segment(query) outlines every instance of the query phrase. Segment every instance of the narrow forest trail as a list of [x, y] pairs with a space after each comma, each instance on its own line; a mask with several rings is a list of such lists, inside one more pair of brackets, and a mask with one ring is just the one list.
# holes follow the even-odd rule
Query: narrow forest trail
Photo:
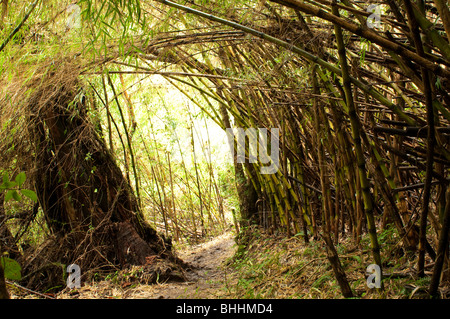
[[191, 246], [183, 250], [178, 251], [178, 256], [191, 267], [186, 270], [187, 281], [183, 282], [166, 282], [154, 284], [137, 284], [133, 286], [121, 284], [116, 284], [109, 280], [83, 285], [75, 294], [66, 292], [61, 293], [56, 297], [63, 299], [67, 298], [74, 299], [110, 298], [129, 299], [203, 299], [226, 298], [227, 294], [226, 285], [230, 283], [231, 277], [231, 270], [224, 265], [228, 259], [234, 255], [236, 248], [233, 232], [227, 232], [199, 245]]
[[224, 263], [235, 254], [235, 248], [234, 233], [230, 232], [226, 232], [210, 241], [191, 247], [178, 253], [179, 257], [192, 267], [186, 271], [187, 281], [179, 283], [173, 282], [150, 285], [140, 285], [135, 288], [128, 290], [124, 298], [167, 299], [176, 299], [181, 298], [185, 299], [194, 298], [210, 299], [215, 298], [224, 298], [226, 293], [225, 283], [227, 280], [227, 269]]

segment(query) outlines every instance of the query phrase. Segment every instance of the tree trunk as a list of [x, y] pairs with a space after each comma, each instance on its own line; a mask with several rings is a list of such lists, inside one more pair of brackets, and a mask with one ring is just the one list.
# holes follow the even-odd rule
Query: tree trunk
[[[53, 86], [52, 93], [47, 93], [48, 86], [37, 90], [29, 105], [39, 106], [33, 112], [34, 132], [37, 156], [36, 160], [35, 189], [48, 226], [54, 237], [54, 247], [47, 252], [51, 255], [38, 256], [27, 256], [23, 266], [25, 271], [32, 272], [41, 266], [32, 266], [38, 259], [41, 263], [58, 262], [66, 265], [73, 263], [78, 264], [83, 272], [97, 268], [108, 269], [118, 269], [131, 265], [149, 265], [149, 260], [162, 259], [174, 264], [173, 268], [177, 268], [176, 264], [181, 261], [171, 251], [171, 242], [160, 235], [146, 222], [131, 187], [104, 143], [88, 120], [86, 101], [83, 91], [78, 89], [78, 82], [75, 80], [67, 85]], [[43, 106], [41, 102], [45, 96], [51, 96]]]
[[[255, 189], [252, 183], [251, 178], [256, 181], [256, 173], [254, 168], [252, 164], [245, 163], [243, 164], [237, 163], [237, 154], [238, 153], [234, 152], [234, 160], [236, 186], [239, 199], [241, 220], [240, 223], [245, 227], [250, 221], [256, 217], [257, 213], [257, 207], [256, 203], [258, 199], [258, 194]], [[223, 122], [226, 128], [231, 128], [231, 124], [228, 113], [224, 105], [220, 105], [220, 110]], [[247, 172], [253, 176], [251, 177], [247, 177], [244, 172], [244, 164], [247, 169]], [[222, 94], [218, 91], [219, 96]]]

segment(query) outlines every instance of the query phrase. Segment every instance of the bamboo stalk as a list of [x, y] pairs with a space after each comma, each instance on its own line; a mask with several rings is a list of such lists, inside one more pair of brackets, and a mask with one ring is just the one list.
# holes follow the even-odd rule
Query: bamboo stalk
[[448, 255], [448, 247], [450, 228], [450, 192], [447, 188], [446, 197], [446, 203], [445, 212], [443, 218], [442, 226], [441, 231], [439, 235], [439, 239], [435, 264], [433, 270], [432, 278], [431, 278], [429, 291], [431, 296], [436, 297], [438, 296], [438, 289], [443, 267], [446, 254]]
[[178, 224], [178, 219], [176, 209], [175, 196], [173, 184], [173, 179], [172, 175], [173, 175], [172, 171], [172, 167], [170, 154], [171, 153], [167, 152], [167, 159], [169, 171], [169, 179], [171, 194], [171, 215], [174, 222], [174, 226], [175, 240], [178, 241], [180, 240], [180, 230]]
[[[380, 249], [377, 237], [376, 228], [373, 212], [373, 205], [369, 182], [366, 175], [365, 161], [361, 144], [361, 127], [355, 106], [353, 102], [353, 98], [351, 88], [351, 82], [349, 78], [348, 68], [345, 48], [342, 35], [342, 31], [339, 25], [335, 25], [335, 32], [338, 49], [339, 58], [342, 68], [343, 84], [346, 103], [349, 110], [349, 114], [352, 131], [352, 136], [354, 144], [361, 187], [364, 203], [364, 210], [366, 217], [368, 228], [372, 246], [372, 252], [375, 263], [381, 268], [382, 266], [381, 262]], [[333, 14], [339, 15], [337, 7], [333, 6]], [[334, 0], [333, 3], [337, 3]]]
[[[4, 50], [4, 49], [7, 45], [14, 37], [20, 30], [28, 19], [36, 7], [40, 0], [36, 0], [36, 1], [32, 3], [22, 20], [19, 23], [14, 29], [6, 38], [2, 43], [0, 46], [0, 52]], [[7, 6], [7, 4], [5, 8], [5, 3], [8, 4], [5, 0], [3, 3], [3, 15], [6, 14]], [[2, 15], [2, 19], [3, 21], [3, 17]]]
[[326, 243], [327, 253], [328, 260], [329, 260], [335, 274], [335, 276], [339, 284], [342, 293], [345, 298], [353, 298], [353, 293], [347, 280], [345, 272], [340, 262], [338, 254], [335, 248], [331, 238], [326, 232], [322, 237]]
[[[320, 124], [322, 119], [320, 117], [320, 112], [318, 104], [319, 103], [317, 97], [314, 97], [313, 102], [313, 109], [315, 129], [316, 136], [315, 136], [317, 148], [318, 166], [320, 176], [320, 180], [322, 193], [322, 221], [324, 226], [323, 229], [325, 236], [329, 236], [331, 228], [331, 213], [329, 209], [329, 201], [332, 201], [329, 197], [329, 188], [326, 170], [327, 170], [327, 166], [324, 158], [325, 158], [323, 143], [323, 131]], [[320, 95], [320, 92], [318, 86], [317, 76], [315, 70], [318, 67], [314, 65], [313, 68], [312, 75], [313, 91], [315, 95]]]
[[130, 156], [131, 161], [131, 165], [134, 175], [135, 181], [135, 185], [136, 197], [138, 202], [138, 206], [141, 207], [141, 200], [139, 183], [139, 175], [137, 172], [137, 168], [133, 149], [131, 140], [131, 136], [129, 134], [125, 119], [120, 103], [119, 103], [115, 88], [111, 78], [108, 72], [106, 73], [109, 84], [112, 90], [114, 95], [114, 99], [117, 105], [122, 122], [124, 130], [125, 135], [127, 139], [127, 143], [128, 149]]
[[[261, 38], [277, 45], [298, 54], [303, 57], [311, 61], [320, 65], [330, 71], [340, 76], [342, 75], [341, 70], [337, 67], [329, 63], [310, 53], [280, 39], [270, 36], [264, 33], [248, 27], [223, 19], [193, 9], [164, 0], [154, 0], [162, 3], [197, 15], [232, 27]], [[350, 76], [349, 79], [361, 89], [371, 95], [381, 103], [389, 108], [408, 123], [412, 125], [416, 122], [405, 114], [394, 104], [389, 101], [373, 88]], [[442, 74], [437, 69], [430, 66], [429, 63], [424, 63], [437, 74]], [[396, 46], [397, 50], [392, 51], [400, 51], [403, 53], [400, 46]], [[441, 72], [447, 72], [438, 67]]]
[[[325, 11], [321, 9], [297, 0], [270, 0], [276, 2], [300, 11], [311, 14], [320, 18], [331, 22], [336, 26], [343, 28], [371, 41], [390, 51], [392, 51], [398, 54], [414, 61], [423, 67], [428, 69], [437, 74], [445, 77], [449, 76], [448, 72], [438, 65], [399, 44], [382, 37], [372, 30], [367, 28], [362, 28], [358, 25], [350, 22], [334, 14]], [[157, 0], [164, 3], [169, 1]]]
[[109, 137], [109, 147], [112, 153], [113, 151], [114, 153], [114, 147], [113, 143], [112, 134], [111, 122], [112, 116], [110, 110], [109, 100], [108, 98], [105, 80], [104, 75], [104, 71], [102, 68], [102, 77], [101, 75], [103, 90], [104, 98], [104, 102], [106, 109], [107, 121], [107, 125]]

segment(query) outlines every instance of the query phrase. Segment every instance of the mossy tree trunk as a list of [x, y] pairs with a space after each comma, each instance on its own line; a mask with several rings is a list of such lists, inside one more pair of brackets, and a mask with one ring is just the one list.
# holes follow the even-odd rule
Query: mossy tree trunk
[[[146, 222], [132, 188], [103, 140], [97, 133], [94, 126], [90, 123], [87, 108], [87, 100], [77, 81], [67, 86], [53, 87], [53, 92], [48, 94], [45, 88], [37, 90], [32, 99], [30, 105], [40, 105], [33, 113], [35, 143], [37, 152], [36, 160], [35, 189], [49, 229], [60, 244], [59, 254], [53, 251], [52, 256], [57, 259], [51, 261], [66, 264], [74, 263], [79, 265], [83, 271], [98, 267], [105, 269], [117, 269], [132, 265], [149, 265], [149, 260], [162, 259], [175, 265], [180, 261], [172, 252], [170, 241], [159, 234]], [[41, 104], [42, 98], [49, 95], [46, 105]], [[33, 267], [25, 262], [25, 268]]]

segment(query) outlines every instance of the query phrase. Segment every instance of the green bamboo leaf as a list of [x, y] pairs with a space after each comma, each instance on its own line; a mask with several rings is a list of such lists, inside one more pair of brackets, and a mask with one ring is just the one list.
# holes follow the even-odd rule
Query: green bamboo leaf
[[[104, 25], [112, 30], [116, 29], [112, 26], [112, 25], [105, 21], [101, 21], [102, 25], [103, 23]], [[108, 29], [103, 29], [106, 30]], [[109, 36], [109, 33], [108, 34]]]
[[22, 194], [35, 202], [37, 202], [38, 199], [36, 193], [34, 191], [26, 189], [23, 189], [19, 191], [22, 193]]
[[352, 256], [353, 258], [354, 259], [359, 263], [361, 264], [362, 262], [360, 257], [355, 255], [356, 256]]
[[136, 1], [136, 17], [137, 22], [140, 22], [141, 20], [141, 16], [142, 12], [141, 11], [140, 2], [138, 1]]
[[104, 7], [107, 2], [105, 1], [103, 1], [101, 6], [98, 12], [97, 11], [97, 15], [93, 18], [93, 22], [96, 23], [97, 23], [102, 11], [103, 11]]

